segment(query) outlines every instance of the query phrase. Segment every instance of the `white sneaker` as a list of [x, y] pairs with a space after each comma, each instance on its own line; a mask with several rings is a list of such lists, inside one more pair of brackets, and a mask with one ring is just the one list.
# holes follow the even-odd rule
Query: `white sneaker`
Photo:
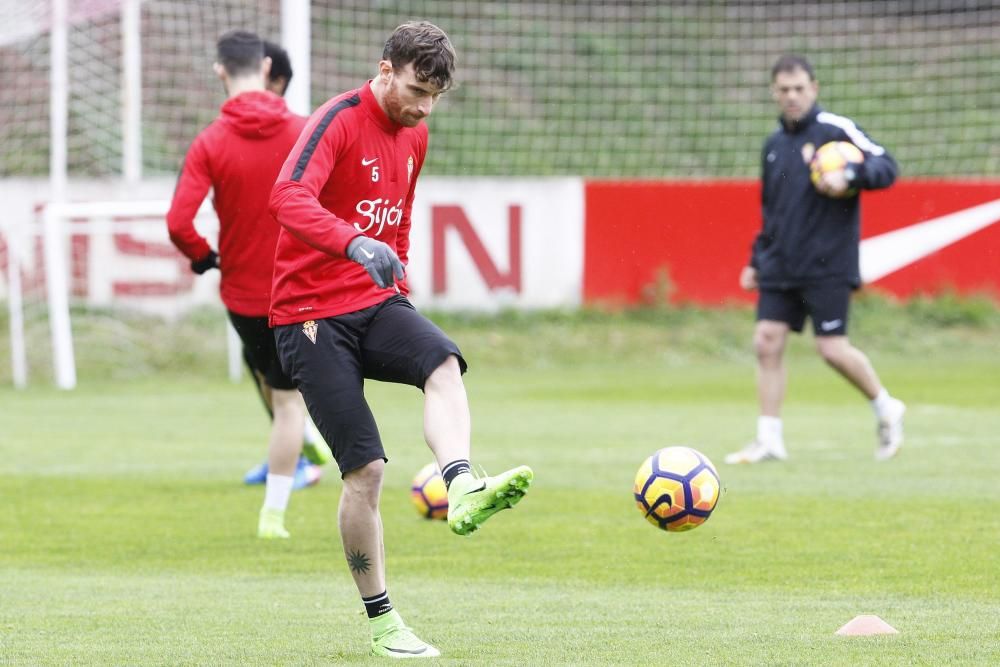
[[897, 399], [894, 398], [883, 416], [878, 421], [877, 429], [878, 439], [878, 446], [875, 452], [875, 460], [880, 461], [885, 461], [895, 456], [903, 443], [903, 419], [906, 409], [905, 403]]
[[751, 442], [739, 451], [728, 454], [724, 459], [725, 464], [737, 464], [756, 463], [768, 460], [776, 460], [783, 461], [787, 459], [787, 454], [784, 446], [782, 442], [767, 444], [756, 440]]

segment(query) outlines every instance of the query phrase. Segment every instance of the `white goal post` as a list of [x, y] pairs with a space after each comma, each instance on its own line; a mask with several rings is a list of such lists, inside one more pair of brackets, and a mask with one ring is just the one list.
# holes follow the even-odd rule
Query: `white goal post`
[[[27, 384], [27, 357], [25, 347], [23, 297], [20, 278], [26, 249], [41, 246], [55, 384], [61, 389], [74, 389], [77, 381], [71, 310], [71, 291], [83, 305], [94, 307], [124, 307], [167, 318], [177, 318], [194, 306], [218, 303], [218, 274], [214, 272], [196, 279], [187, 267], [187, 260], [171, 246], [164, 219], [171, 203], [166, 200], [73, 203], [52, 202], [38, 208], [42, 225], [26, 225], [8, 231], [9, 246], [8, 283], [12, 364], [15, 386], [22, 387]], [[237, 382], [242, 374], [241, 341], [227, 323], [227, 362], [229, 377]], [[214, 243], [218, 233], [218, 221], [210, 204], [205, 203], [194, 220], [199, 231]]]
[[[146, 0], [98, 0], [86, 3], [69, 0], [43, 0], [14, 9], [8, 24], [0, 30], [0, 47], [38, 42], [47, 45], [47, 69], [37, 64], [32, 48], [18, 46], [3, 52], [7, 86], [30, 78], [25, 72], [40, 69], [49, 83], [47, 97], [36, 104], [29, 90], [19, 96], [25, 103], [12, 110], [15, 141], [10, 155], [33, 160], [33, 152], [19, 153], [41, 129], [38, 120], [48, 119], [48, 172], [15, 161], [13, 175], [48, 175], [48, 191], [36, 201], [49, 202], [33, 217], [27, 210], [0, 210], [0, 251], [5, 241], [9, 258], [6, 277], [12, 378], [15, 387], [26, 387], [29, 373], [23, 297], [34, 292], [22, 282], [23, 259], [30, 269], [43, 269], [56, 386], [69, 390], [77, 382], [70, 305], [74, 279], [69, 237], [93, 236], [93, 248], [107, 250], [115, 232], [147, 234], [145, 230], [157, 228], [165, 234], [163, 217], [170, 203], [161, 200], [70, 202], [110, 195], [81, 194], [74, 174], [92, 165], [79, 159], [82, 151], [91, 151], [96, 175], [120, 177], [133, 200], [147, 185], [149, 174], [156, 180], [164, 175], [163, 146], [144, 145], [145, 123], [156, 123], [158, 107], [146, 115], [142, 100], [163, 82], [142, 68], [143, 53], [164, 53], [163, 40], [197, 16], [206, 24], [206, 44], [184, 45], [170, 62], [184, 69], [187, 55], [211, 50], [212, 40], [228, 28], [244, 26], [274, 40], [276, 27], [280, 27], [280, 40], [290, 54], [295, 73], [286, 97], [291, 108], [302, 115], [310, 113], [312, 0], [282, 0], [278, 3], [238, 3], [228, 6], [192, 2], [155, 4]], [[239, 340], [230, 326], [228, 340], [230, 376], [238, 378], [242, 371]], [[107, 285], [98, 281], [89, 301], [108, 295]], [[157, 299], [132, 299], [131, 307], [149, 308]], [[199, 130], [194, 125], [181, 133], [185, 143]], [[168, 151], [176, 152], [180, 143], [175, 136]], [[114, 267], [104, 267], [104, 274], [112, 274]], [[212, 60], [205, 57], [206, 73]], [[161, 136], [156, 128], [148, 134]]]

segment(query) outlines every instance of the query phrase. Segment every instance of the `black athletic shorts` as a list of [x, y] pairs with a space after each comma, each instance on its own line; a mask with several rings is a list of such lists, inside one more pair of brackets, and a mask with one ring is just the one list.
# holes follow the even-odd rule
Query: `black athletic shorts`
[[816, 336], [846, 335], [847, 330], [849, 306], [852, 290], [849, 285], [822, 285], [782, 290], [765, 288], [760, 290], [757, 305], [757, 320], [773, 320], [787, 323], [792, 331], [801, 332], [807, 315], [811, 318]]
[[240, 315], [231, 311], [227, 311], [231, 322], [243, 344], [243, 358], [252, 372], [260, 373], [271, 388], [282, 390], [296, 389], [294, 383], [283, 371], [278, 355], [273, 333], [269, 326], [267, 317], [252, 317]]
[[468, 369], [459, 349], [436, 325], [418, 313], [404, 296], [395, 295], [380, 304], [355, 312], [319, 320], [275, 327], [274, 333], [283, 367], [302, 393], [312, 418], [326, 442], [330, 443], [342, 475], [378, 459], [387, 460], [376, 424], [363, 393], [364, 380], [368, 379], [412, 385], [422, 390], [428, 376], [452, 355], [456, 357], [463, 373]]

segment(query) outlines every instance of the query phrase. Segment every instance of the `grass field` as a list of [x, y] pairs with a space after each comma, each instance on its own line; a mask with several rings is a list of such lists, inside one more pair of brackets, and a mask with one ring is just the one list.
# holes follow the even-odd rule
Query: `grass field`
[[[755, 415], [747, 313], [636, 317], [560, 316], [445, 322], [473, 363], [467, 382], [474, 412], [474, 459], [491, 471], [526, 462], [536, 470], [536, 484], [524, 502], [468, 539], [451, 535], [443, 523], [419, 519], [407, 500], [408, 478], [431, 458], [421, 440], [419, 393], [410, 388], [373, 384], [368, 391], [391, 455], [383, 505], [391, 599], [421, 636], [442, 648], [444, 663], [493, 665], [804, 664], [828, 665], [997, 664], [1000, 660], [1000, 380], [996, 314], [985, 325], [917, 327], [922, 315], [893, 312], [899, 331], [876, 335], [874, 313], [857, 331], [890, 388], [909, 402], [907, 443], [896, 461], [875, 464], [872, 410], [811, 355], [808, 336], [793, 345], [786, 425], [790, 462], [742, 469], [721, 465], [722, 456], [751, 437]], [[242, 472], [263, 457], [266, 422], [249, 385], [234, 385], [190, 368], [114, 381], [84, 374], [79, 390], [64, 394], [37, 384], [25, 392], [0, 389], [0, 665], [312, 665], [368, 662], [366, 622], [340, 549], [335, 520], [339, 484], [335, 473], [291, 499], [289, 543], [260, 543], [253, 535], [262, 488], [241, 486]], [[693, 532], [667, 535], [645, 522], [631, 499], [631, 479], [644, 456], [671, 443], [696, 446], [718, 464], [725, 491], [711, 520]], [[841, 638], [835, 629], [861, 613], [877, 614], [900, 631], [895, 637]]]

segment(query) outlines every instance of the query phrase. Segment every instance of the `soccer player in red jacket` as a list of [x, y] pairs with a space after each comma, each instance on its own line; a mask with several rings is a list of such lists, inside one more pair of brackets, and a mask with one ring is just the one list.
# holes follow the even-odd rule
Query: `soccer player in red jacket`
[[365, 379], [411, 384], [424, 391], [424, 434], [448, 486], [449, 524], [457, 534], [470, 534], [497, 511], [511, 507], [523, 497], [534, 475], [525, 465], [493, 477], [474, 478], [470, 464], [470, 415], [462, 377], [467, 365], [455, 343], [409, 304], [406, 276], [414, 188], [425, 158], [429, 130], [423, 121], [452, 82], [456, 54], [446, 34], [430, 23], [415, 22], [400, 25], [386, 42], [375, 79], [330, 100], [313, 113], [283, 167], [271, 195], [271, 211], [282, 227], [277, 246], [270, 316], [283, 366], [300, 388], [313, 419], [333, 449], [344, 480], [338, 519], [345, 556], [369, 617], [373, 654], [395, 657], [433, 657], [440, 653], [408, 629], [388, 599], [379, 502], [386, 456], [372, 413], [362, 392]]
[[[218, 39], [218, 61], [214, 67], [228, 94], [219, 117], [197, 136], [188, 151], [167, 218], [171, 241], [191, 260], [192, 269], [199, 274], [213, 268], [221, 268], [221, 296], [231, 320], [244, 345], [244, 355], [272, 415], [265, 497], [258, 521], [258, 535], [263, 538], [287, 538], [284, 517], [302, 447], [305, 417], [303, 406], [293, 382], [283, 373], [267, 321], [274, 251], [279, 229], [268, 209], [268, 194], [277, 174], [306, 120], [290, 112], [282, 98], [264, 89], [271, 60], [264, 57], [264, 44], [258, 36], [244, 31], [230, 31]], [[220, 227], [218, 255], [194, 227], [194, 217], [211, 187]]]
[[[305, 434], [303, 444], [303, 454], [300, 458], [295, 471], [293, 489], [297, 489], [318, 483], [323, 475], [321, 466], [333, 460], [332, 453], [318, 432], [308, 415], [305, 421]], [[283, 97], [288, 89], [293, 73], [287, 51], [278, 44], [263, 40], [265, 59], [272, 60], [265, 85], [268, 91]], [[269, 388], [260, 372], [256, 370], [253, 357], [244, 345], [243, 356], [268, 415], [273, 419]], [[247, 471], [243, 478], [245, 484], [264, 484], [269, 470], [267, 457], [263, 462]], [[261, 271], [266, 271], [269, 282], [272, 267], [262, 267]], [[275, 169], [280, 169], [279, 163]]]

